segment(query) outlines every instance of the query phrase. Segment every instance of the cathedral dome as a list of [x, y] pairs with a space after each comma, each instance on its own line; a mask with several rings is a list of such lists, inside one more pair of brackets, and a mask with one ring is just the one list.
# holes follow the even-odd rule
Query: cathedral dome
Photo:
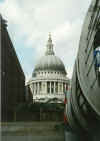
[[[51, 40], [51, 36], [49, 33], [49, 38], [47, 44], [46, 50], [44, 56], [40, 57], [40, 58], [37, 62], [34, 68], [34, 70], [31, 78], [27, 84], [30, 87], [31, 91], [32, 95], [33, 93], [33, 98], [34, 102], [53, 102], [53, 103], [58, 102], [64, 102], [65, 92], [66, 91], [68, 87], [69, 79], [67, 78], [67, 74], [65, 68], [65, 67], [61, 59], [55, 55], [55, 53], [53, 49], [52, 38]], [[55, 98], [58, 101], [54, 101]]]
[[48, 56], [44, 56], [40, 58], [36, 65], [34, 70], [37, 71], [49, 70], [56, 71], [60, 71], [66, 73], [64, 65], [60, 58], [54, 55], [46, 55]]
[[49, 33], [49, 37], [47, 45], [47, 49], [45, 53], [45, 56], [44, 56], [40, 58], [35, 66], [34, 72], [41, 71], [50, 71], [48, 70], [53, 71], [58, 71], [63, 73], [66, 74], [66, 71], [64, 65], [62, 61], [59, 57], [55, 56], [53, 49], [52, 38], [51, 40], [51, 36]]

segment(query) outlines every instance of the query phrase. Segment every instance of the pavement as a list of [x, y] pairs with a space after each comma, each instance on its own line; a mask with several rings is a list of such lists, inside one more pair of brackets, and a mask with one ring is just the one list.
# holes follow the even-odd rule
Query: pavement
[[15, 122], [13, 123], [2, 123], [1, 126], [1, 141], [64, 141], [64, 134], [63, 129], [62, 131], [59, 125], [61, 124], [58, 122]]
[[1, 141], [63, 141], [65, 140], [61, 137], [63, 136], [2, 136]]

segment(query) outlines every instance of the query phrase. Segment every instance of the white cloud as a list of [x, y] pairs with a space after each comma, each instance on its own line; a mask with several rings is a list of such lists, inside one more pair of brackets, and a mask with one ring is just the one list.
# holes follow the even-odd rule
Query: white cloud
[[[73, 66], [77, 52], [80, 35], [82, 26], [83, 20], [85, 16], [86, 12], [91, 0], [83, 0], [85, 1], [77, 0], [75, 3], [75, 0], [45, 0], [15, 0], [6, 0], [0, 4], [0, 10], [4, 18], [8, 20], [8, 28], [11, 35], [13, 41], [16, 42], [16, 45], [19, 49], [19, 46], [17, 46], [17, 43], [25, 37], [25, 39], [23, 45], [23, 50], [25, 49], [24, 44], [29, 48], [35, 48], [36, 58], [42, 56], [45, 51], [45, 47], [47, 39], [48, 32], [51, 32], [53, 37], [54, 49], [56, 53], [56, 55], [60, 57], [63, 61], [65, 65], [68, 72], [69, 76], [71, 76]], [[26, 66], [28, 65], [24, 65], [24, 69], [26, 73], [27, 77], [29, 75], [26, 71]], [[22, 64], [28, 63], [28, 58], [27, 58], [27, 62], [24, 58], [24, 63]], [[36, 64], [33, 64], [29, 66], [32, 70], [31, 66]], [[26, 53], [28, 52], [23, 52]]]

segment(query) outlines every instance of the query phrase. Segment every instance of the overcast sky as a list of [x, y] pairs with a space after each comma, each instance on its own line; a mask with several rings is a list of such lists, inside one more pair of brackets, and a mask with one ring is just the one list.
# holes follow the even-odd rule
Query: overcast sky
[[38, 58], [44, 55], [48, 38], [48, 33], [51, 32], [54, 46], [54, 49], [56, 56], [60, 57], [61, 59], [64, 63], [69, 78], [71, 78], [72, 74], [73, 67], [77, 53], [79, 42], [82, 26], [86, 13], [90, 4], [91, 0], [0, 0], [0, 12], [4, 18], [8, 21], [8, 30], [12, 41], [16, 51], [21, 64], [27, 80], [30, 78], [35, 65]]

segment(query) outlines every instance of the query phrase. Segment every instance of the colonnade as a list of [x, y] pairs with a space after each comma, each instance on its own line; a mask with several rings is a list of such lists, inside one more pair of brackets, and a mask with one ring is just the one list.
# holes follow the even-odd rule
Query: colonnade
[[66, 89], [67, 89], [67, 83], [63, 82], [51, 81], [45, 81], [47, 82], [43, 81], [45, 82], [34, 82], [31, 84], [31, 88], [33, 93], [33, 95], [40, 94], [63, 94]]

